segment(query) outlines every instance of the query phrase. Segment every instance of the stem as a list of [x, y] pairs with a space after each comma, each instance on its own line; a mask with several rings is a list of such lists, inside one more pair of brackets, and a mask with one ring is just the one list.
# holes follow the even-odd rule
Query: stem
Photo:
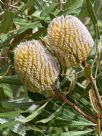
[[93, 77], [92, 74], [90, 77], [89, 75], [90, 82], [91, 80], [92, 86], [94, 91], [98, 101], [101, 108], [102, 110], [102, 102], [101, 97], [98, 90], [96, 83], [96, 81]]
[[[86, 74], [90, 81], [92, 85], [92, 89], [94, 90], [97, 100], [97, 102], [98, 102], [101, 109], [102, 111], [102, 102], [101, 97], [98, 90], [96, 82], [96, 80], [93, 76], [92, 74], [91, 67], [85, 62], [83, 62], [82, 65], [84, 69], [85, 74]], [[86, 71], [87, 69], [87, 73]], [[85, 69], [86, 69], [86, 70], [85, 71]], [[88, 72], [89, 71], [91, 72]]]
[[55, 96], [61, 100], [66, 104], [68, 105], [73, 109], [79, 113], [87, 119], [94, 123], [95, 124], [96, 124], [96, 120], [92, 117], [89, 115], [85, 113], [76, 105], [71, 102], [64, 96], [56, 89], [55, 91], [54, 89], [55, 95]]
[[101, 121], [99, 117], [97, 120], [97, 124], [98, 136], [101, 136]]

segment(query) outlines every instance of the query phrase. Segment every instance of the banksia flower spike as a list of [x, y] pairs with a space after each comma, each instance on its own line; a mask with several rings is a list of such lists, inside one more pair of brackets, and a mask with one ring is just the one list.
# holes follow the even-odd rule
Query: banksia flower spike
[[29, 90], [33, 92], [44, 93], [42, 92], [46, 93], [45, 92], [49, 95], [53, 95], [53, 91], [52, 86], [53, 85], [55, 81], [58, 77], [60, 70], [58, 62], [48, 49], [39, 41], [31, 40], [33, 41], [28, 41], [20, 44], [15, 48], [14, 53], [14, 58], [15, 68], [21, 78], [21, 79], [24, 84], [28, 89]]
[[69, 67], [71, 66], [74, 67], [78, 66], [81, 63], [86, 60], [91, 50], [94, 43], [92, 38], [90, 34], [84, 24], [77, 18], [73, 16], [69, 15], [67, 16], [61, 16], [54, 19], [53, 19], [48, 28], [48, 37], [49, 43], [52, 49], [55, 53], [59, 60], [62, 65], [62, 66]]

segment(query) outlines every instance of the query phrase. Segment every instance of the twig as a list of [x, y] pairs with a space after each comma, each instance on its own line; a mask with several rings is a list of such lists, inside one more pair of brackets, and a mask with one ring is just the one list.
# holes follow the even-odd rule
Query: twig
[[60, 4], [60, 6], [61, 12], [63, 10], [63, 6], [66, 2], [63, 0], [59, 0]]
[[4, 5], [5, 9], [9, 9], [9, 5], [11, 5], [11, 0], [5, 0], [5, 1]]
[[101, 122], [100, 118], [97, 118], [97, 124], [98, 136], [101, 136]]
[[16, 0], [16, 4], [15, 2], [12, 6], [17, 6], [20, 2], [22, 0]]
[[22, 0], [16, 0], [16, 3], [12, 4], [11, 0], [5, 0], [4, 7], [5, 5], [5, 9], [13, 8], [17, 8], [17, 6], [20, 2]]
[[[92, 75], [92, 71], [87, 74], [87, 71], [90, 71], [91, 67], [86, 62], [83, 62], [82, 65], [84, 69], [85, 74], [87, 75], [88, 78], [88, 77], [92, 85], [92, 87], [94, 91], [98, 102], [99, 102], [99, 105], [102, 111], [102, 100], [101, 100], [101, 97], [98, 90], [98, 91], [97, 84], [96, 84], [96, 79], [93, 77], [93, 75]], [[87, 69], [87, 71], [86, 70]], [[88, 69], [87, 68], [88, 68]]]
[[9, 7], [14, 8], [18, 10], [18, 7], [14, 5], [9, 5]]
[[82, 115], [87, 119], [94, 123], [95, 125], [97, 123], [95, 119], [89, 115], [85, 113], [76, 105], [71, 102], [64, 96], [60, 93], [61, 92], [56, 89], [54, 89], [55, 95], [55, 96], [61, 100], [66, 104], [70, 106], [70, 107]]
[[101, 108], [102, 110], [102, 102], [101, 97], [98, 90], [96, 83], [96, 81], [93, 77], [92, 74], [89, 78], [92, 84], [93, 89], [97, 98], [98, 101]]

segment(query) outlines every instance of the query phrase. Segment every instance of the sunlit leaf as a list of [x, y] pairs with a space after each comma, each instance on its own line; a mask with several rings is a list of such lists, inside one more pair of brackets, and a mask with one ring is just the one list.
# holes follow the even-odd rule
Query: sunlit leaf
[[25, 123], [30, 121], [37, 117], [43, 110], [44, 110], [45, 106], [49, 103], [47, 102], [39, 108], [28, 116], [29, 117], [27, 117], [22, 121]]

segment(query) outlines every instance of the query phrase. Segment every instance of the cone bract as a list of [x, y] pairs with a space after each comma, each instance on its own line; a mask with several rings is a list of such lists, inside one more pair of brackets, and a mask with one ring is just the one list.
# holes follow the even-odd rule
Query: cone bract
[[89, 32], [83, 23], [77, 18], [73, 16], [69, 15], [67, 16], [61, 16], [54, 19], [53, 19], [48, 28], [48, 35], [49, 45], [50, 45], [52, 49], [55, 53], [61, 64], [61, 65], [69, 67], [72, 66], [72, 67], [77, 66], [84, 61], [86, 61], [87, 57], [88, 57], [94, 43], [92, 38]]
[[21, 78], [22, 82], [24, 83], [28, 90], [32, 91], [33, 92], [37, 92], [41, 93], [43, 92], [47, 92], [47, 94], [52, 94], [53, 92], [52, 85], [53, 85], [55, 81], [58, 77], [60, 70], [58, 62], [56, 59], [47, 48], [46, 49], [40, 41], [31, 40], [33, 41], [29, 41], [19, 44], [16, 48], [14, 52], [14, 56], [15, 68]]

